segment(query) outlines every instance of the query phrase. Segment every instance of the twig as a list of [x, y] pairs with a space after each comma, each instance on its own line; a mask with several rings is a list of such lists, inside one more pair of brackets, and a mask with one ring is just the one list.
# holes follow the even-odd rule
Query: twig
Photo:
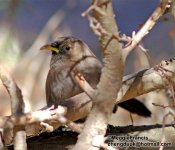
[[58, 108], [52, 109], [48, 108], [44, 110], [41, 110], [30, 113], [26, 113], [22, 115], [13, 115], [4, 117], [0, 117], [0, 128], [4, 128], [13, 127], [15, 125], [17, 126], [22, 125], [38, 122], [40, 122], [48, 120], [57, 119], [57, 117], [64, 114], [65, 112], [61, 111], [66, 108], [62, 107], [63, 106], [58, 106]]
[[121, 34], [123, 35], [120, 35], [120, 40], [121, 42], [125, 42], [126, 44], [123, 46], [125, 47], [129, 46], [131, 44], [132, 40], [133, 39], [125, 34]]
[[45, 129], [47, 132], [51, 132], [55, 130], [54, 129], [53, 126], [49, 125], [48, 123], [42, 122], [41, 121], [40, 125], [45, 127]]
[[106, 4], [108, 1], [103, 3], [99, 5], [98, 6], [97, 0], [94, 0], [93, 4], [89, 6], [89, 7], [86, 11], [85, 10], [82, 14], [83, 17], [88, 16], [88, 15], [91, 11], [95, 11], [101, 15], [106, 15], [106, 13], [100, 9], [101, 6], [106, 5]]
[[[79, 126], [75, 123], [74, 122], [69, 120], [65, 117], [64, 118], [65, 114], [66, 116], [67, 110], [65, 107], [59, 106], [58, 105], [59, 111], [60, 113], [57, 115], [56, 120], [58, 120], [62, 125], [66, 125], [71, 129], [74, 131], [77, 131], [75, 132], [79, 133], [83, 130], [79, 127], [81, 126]], [[51, 114], [53, 115], [57, 114], [55, 113], [55, 112]]]
[[162, 120], [163, 124], [162, 122], [163, 125], [162, 130], [163, 128], [162, 135], [164, 135], [164, 129], [166, 124], [166, 120], [168, 116], [172, 116], [172, 117], [175, 122], [175, 115], [171, 112], [167, 113], [163, 118], [163, 122]]
[[72, 74], [72, 76], [75, 81], [84, 91], [90, 98], [92, 98], [94, 93], [94, 90], [86, 80], [82, 74], [76, 69], [74, 69], [71, 74]]
[[163, 105], [154, 103], [151, 103], [155, 106], [158, 106], [164, 108], [166, 108], [175, 107], [175, 105], [165, 105], [167, 106]]
[[[152, 14], [144, 24], [140, 30], [136, 33], [135, 34], [135, 30], [132, 34], [132, 38], [126, 38], [126, 36], [119, 38], [118, 39], [118, 40], [127, 42], [127, 45], [122, 49], [123, 55], [123, 59], [125, 60], [128, 55], [134, 48], [143, 38], [143, 37], [149, 33], [149, 32], [153, 27], [158, 19], [163, 15], [165, 11], [169, 6], [169, 0], [162, 0], [162, 1]], [[102, 6], [98, 6], [97, 1], [94, 1], [94, 4], [90, 5], [90, 6], [86, 11], [82, 13], [82, 16], [87, 16], [88, 19], [90, 23], [90, 27], [93, 29], [94, 33], [100, 37], [102, 34], [106, 34], [109, 36], [115, 36], [109, 32], [108, 32], [104, 29], [99, 21], [98, 21], [93, 17], [91, 17], [90, 12], [94, 10], [95, 8], [99, 8]], [[101, 13], [99, 14], [103, 15], [105, 14]], [[107, 2], [109, 2], [108, 0]]]
[[57, 118], [59, 122], [63, 125], [65, 124], [66, 125], [71, 129], [73, 130], [71, 131], [76, 131], [77, 133], [81, 133], [82, 132], [82, 128], [78, 125], [72, 121], [69, 120], [63, 116], [60, 116]]
[[103, 34], [110, 35], [112, 35], [108, 32], [107, 32], [97, 20], [89, 15], [87, 15], [87, 17], [89, 21], [89, 25], [94, 32], [97, 36], [102, 36]]
[[46, 123], [44, 122], [50, 120], [48, 121], [52, 122], [52, 120], [57, 120], [61, 123], [59, 124], [66, 125], [71, 129], [79, 133], [83, 130], [77, 125], [77, 124], [69, 120], [65, 117], [63, 116], [66, 114], [67, 110], [66, 108], [62, 106], [58, 106], [55, 110], [53, 107], [47, 108], [47, 109], [34, 112], [30, 113], [28, 113], [18, 116], [20, 115], [14, 115], [6, 117], [0, 117], [0, 128], [5, 128], [3, 129], [9, 128], [13, 128], [13, 126], [18, 126], [16, 127], [22, 126], [27, 124], [38, 123], [36, 122], [41, 122], [40, 125], [45, 127], [45, 131], [49, 131], [50, 132], [54, 129], [56, 129], [51, 125], [48, 124], [50, 123]]
[[134, 125], [134, 121], [132, 115], [133, 114], [129, 112], [131, 121], [131, 124]]
[[169, 0], [162, 0], [158, 7], [156, 8], [152, 14], [144, 24], [140, 30], [132, 37], [132, 41], [130, 45], [124, 48], [123, 48], [122, 52], [123, 50], [123, 56], [125, 60], [126, 58], [130, 52], [134, 49], [137, 44], [142, 40], [144, 36], [148, 34], [149, 32], [153, 27], [158, 19], [162, 16], [169, 5]]

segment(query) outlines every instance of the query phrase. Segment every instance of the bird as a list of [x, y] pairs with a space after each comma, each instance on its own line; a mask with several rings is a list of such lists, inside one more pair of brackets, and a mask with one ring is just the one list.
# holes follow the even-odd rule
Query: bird
[[[78, 70], [84, 77], [91, 86], [95, 89], [100, 79], [102, 67], [103, 67], [102, 63], [98, 59], [93, 53], [87, 45], [86, 43], [79, 39], [75, 37], [69, 36], [66, 37], [60, 37], [58, 38], [54, 41], [41, 47], [40, 50], [46, 50], [51, 51], [50, 69], [49, 69], [46, 81], [46, 85], [45, 87], [47, 106], [50, 106], [60, 101], [60, 100], [64, 100], [83, 92], [83, 90], [75, 82], [70, 72], [74, 69]], [[117, 105], [127, 110], [132, 113], [145, 117], [150, 117], [151, 115], [151, 111], [142, 103], [134, 98], [131, 99], [120, 103]], [[117, 107], [115, 105], [113, 112], [115, 112]]]

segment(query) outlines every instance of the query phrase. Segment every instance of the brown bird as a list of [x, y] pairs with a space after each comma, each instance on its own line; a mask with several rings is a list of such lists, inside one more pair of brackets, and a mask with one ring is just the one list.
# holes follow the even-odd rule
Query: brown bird
[[[80, 93], [83, 92], [81, 88], [75, 83], [70, 73], [73, 69], [77, 69], [85, 78], [92, 87], [95, 88], [99, 81], [101, 73], [102, 65], [101, 63], [84, 42], [74, 37], [60, 37], [62, 38], [58, 38], [55, 42], [45, 45], [40, 49], [43, 50], [49, 50], [53, 53], [52, 54], [50, 65], [50, 69], [47, 76], [46, 85], [46, 97], [47, 105], [49, 106], [61, 100], [67, 99]], [[131, 99], [131, 100], [126, 101], [119, 104], [121, 107], [131, 112], [145, 117], [149, 117], [151, 116], [151, 112], [139, 101], [135, 99]]]

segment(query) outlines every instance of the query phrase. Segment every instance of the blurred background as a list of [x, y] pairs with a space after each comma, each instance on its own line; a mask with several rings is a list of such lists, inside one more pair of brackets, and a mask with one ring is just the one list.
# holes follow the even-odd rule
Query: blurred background
[[[83, 1], [81, 0], [0, 0], [0, 67], [2, 66], [7, 70], [12, 73], [14, 78], [21, 89], [22, 90], [26, 105], [26, 111], [31, 111], [36, 110], [45, 106], [45, 81], [49, 66], [50, 52], [39, 52], [40, 47], [50, 41], [52, 41], [58, 37], [71, 35], [79, 38], [86, 42], [96, 55], [101, 59], [102, 57], [97, 38], [89, 27], [89, 23], [87, 19], [81, 16], [82, 12], [86, 10], [90, 4], [90, 0]], [[147, 59], [146, 55], [138, 48], [130, 55], [126, 63], [126, 67], [125, 74], [129, 74], [154, 65], [158, 63], [163, 59], [170, 58], [175, 55], [175, 27], [174, 18], [169, 14], [164, 15], [166, 16], [161, 17], [154, 28], [144, 39], [142, 43], [145, 49], [148, 49], [149, 59]], [[133, 30], [137, 32], [159, 3], [159, 0], [113, 0], [113, 5], [115, 12], [120, 34], [125, 34], [131, 36]], [[169, 110], [156, 107], [151, 104], [153, 102], [166, 105], [170, 104], [172, 100], [167, 98], [163, 91], [155, 91], [138, 98], [149, 107], [153, 114], [151, 118], [146, 120], [133, 114], [134, 122], [136, 124], [149, 124], [162, 122], [163, 117]], [[0, 83], [0, 115], [10, 115], [10, 102], [9, 97], [4, 87]], [[118, 125], [127, 124], [131, 124], [130, 115], [127, 111], [120, 109], [119, 110], [116, 115], [113, 116], [111, 122], [112, 122]], [[117, 117], [122, 115], [124, 117]]]

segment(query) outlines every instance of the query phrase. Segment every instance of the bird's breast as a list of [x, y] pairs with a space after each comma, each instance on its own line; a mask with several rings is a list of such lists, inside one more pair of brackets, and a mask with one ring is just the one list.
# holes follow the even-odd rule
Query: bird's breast
[[46, 84], [46, 98], [48, 103], [48, 101], [53, 102], [57, 102], [57, 101], [66, 99], [71, 97], [83, 91], [76, 85], [76, 84], [73, 80], [69, 72], [71, 70], [64, 68], [64, 70], [53, 70], [51, 69], [48, 74]]

